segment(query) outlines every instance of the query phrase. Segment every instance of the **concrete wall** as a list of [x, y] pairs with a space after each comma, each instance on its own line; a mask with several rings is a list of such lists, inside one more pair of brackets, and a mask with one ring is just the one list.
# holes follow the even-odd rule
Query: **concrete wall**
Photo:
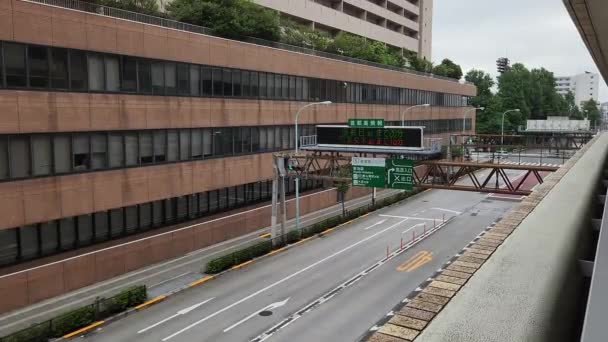
[[[450, 341], [478, 341], [482, 342], [503, 341], [576, 341], [579, 330], [579, 313], [584, 312], [585, 296], [585, 286], [578, 261], [589, 253], [592, 230], [591, 220], [596, 205], [598, 189], [603, 189], [601, 183], [608, 154], [608, 134], [604, 133], [591, 142], [548, 179], [511, 212], [534, 209], [496, 251], [416, 340], [421, 342]], [[508, 228], [510, 224], [509, 213], [495, 226]]]

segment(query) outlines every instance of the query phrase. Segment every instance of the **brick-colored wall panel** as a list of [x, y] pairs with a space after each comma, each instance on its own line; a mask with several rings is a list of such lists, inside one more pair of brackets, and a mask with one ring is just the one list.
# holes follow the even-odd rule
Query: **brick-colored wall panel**
[[62, 46], [72, 48], [83, 49], [87, 49], [87, 37], [86, 24], [82, 21], [66, 19], [55, 17], [52, 21], [52, 29], [53, 45], [58, 46]]
[[186, 254], [196, 249], [195, 246], [195, 229], [187, 229], [185, 230], [181, 230], [171, 233], [171, 254], [177, 256]]
[[0, 39], [5, 40], [13, 40], [13, 11], [8, 8], [3, 7], [8, 3], [4, 0], [0, 2]]
[[124, 246], [115, 248], [105, 250], [101, 253], [96, 254], [95, 266], [96, 272], [96, 277], [95, 281], [98, 282], [126, 273], [125, 260], [125, 253], [130, 250]]
[[56, 113], [52, 94], [47, 92], [28, 92], [24, 91], [17, 94], [18, 98], [20, 126], [20, 129], [29, 132], [40, 132], [56, 130], [57, 122]]
[[120, 118], [120, 127], [147, 127], [147, 106], [146, 101], [147, 97], [141, 96], [119, 96]]
[[103, 94], [89, 94], [90, 98], [90, 120], [92, 129], [97, 130], [119, 129], [126, 126], [121, 125], [121, 114], [119, 104], [119, 95]]
[[94, 211], [93, 187], [90, 181], [90, 177], [84, 173], [79, 175], [67, 176], [61, 176], [56, 178], [58, 186], [60, 201], [61, 213], [61, 217], [75, 216], [85, 213], [89, 213]]
[[3, 293], [0, 297], [0, 312], [6, 312], [29, 305], [28, 283], [27, 278], [27, 271], [10, 276], [0, 278], [0, 293]]
[[61, 217], [61, 198], [58, 191], [56, 179], [50, 178], [43, 178], [41, 179], [35, 179], [24, 183], [23, 190], [23, 199], [24, 207], [29, 209], [25, 211], [25, 222], [42, 222], [47, 221]]
[[25, 41], [38, 44], [51, 45], [52, 43], [52, 29], [50, 13], [26, 13], [15, 10], [13, 16], [13, 21], [14, 39], [18, 41]]
[[42, 268], [37, 268], [31, 271], [28, 271], [27, 284], [30, 303], [34, 303], [39, 301], [65, 293], [64, 278], [64, 263], [58, 263]]
[[116, 205], [119, 203], [123, 203], [123, 196], [121, 176], [125, 174], [121, 171], [110, 171], [106, 172], [94, 173], [88, 178], [92, 180], [93, 187], [94, 205], [94, 210], [97, 211], [105, 210], [111, 208], [121, 207], [123, 205]]
[[133, 168], [124, 170], [122, 184], [123, 200], [123, 204], [127, 206], [149, 201], [149, 197], [148, 188], [149, 190], [148, 181], [149, 170], [145, 168]]
[[168, 167], [162, 166], [153, 166], [149, 167], [148, 176], [148, 189], [149, 197], [150, 201], [158, 200], [160, 199], [172, 197], [173, 190], [171, 184], [171, 171]]
[[[166, 48], [168, 41], [166, 35], [159, 35], [146, 32], [152, 28], [146, 25], [145, 28], [145, 32], [143, 38], [144, 48], [144, 52], [143, 57], [164, 59], [168, 59], [169, 54]], [[151, 29], [156, 29], [155, 27]]]
[[82, 94], [57, 92], [52, 94], [54, 95], [51, 101], [54, 101], [56, 128], [59, 131], [72, 131], [91, 130], [91, 122], [89, 112], [89, 97], [80, 95]]
[[65, 281], [64, 284], [66, 291], [71, 291], [86, 286], [95, 282], [96, 278], [96, 270], [95, 255], [86, 255], [84, 256], [67, 260], [63, 263], [64, 267], [63, 273]]
[[25, 215], [23, 199], [23, 184], [20, 182], [13, 182], [11, 183], [0, 183], [0, 216], [2, 219], [0, 222], [2, 228], [14, 227], [21, 225], [25, 222]]
[[0, 113], [3, 113], [0, 116], [0, 133], [4, 133], [19, 132], [19, 109], [18, 98], [13, 92], [5, 91], [0, 91]]

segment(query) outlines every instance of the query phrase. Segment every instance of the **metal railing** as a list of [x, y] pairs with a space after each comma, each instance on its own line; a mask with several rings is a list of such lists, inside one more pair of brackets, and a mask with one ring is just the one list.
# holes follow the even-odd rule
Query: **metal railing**
[[424, 148], [425, 150], [429, 150], [435, 152], [441, 152], [443, 144], [443, 138], [424, 138]]
[[300, 147], [304, 147], [313, 146], [317, 145], [317, 135], [312, 135], [308, 136], [301, 136], [300, 139]]
[[[202, 34], [229, 39], [217, 34], [211, 29], [206, 27], [194, 25], [169, 19], [105, 6], [92, 3], [75, 0], [21, 0], [24, 1], [37, 3], [80, 11], [147, 24], [178, 30]], [[280, 49], [305, 54], [359, 64], [385, 69], [455, 82], [460, 82], [455, 79], [430, 73], [422, 72], [411, 69], [383, 64], [345, 56], [323, 51], [271, 41], [250, 37], [238, 37], [238, 41]]]

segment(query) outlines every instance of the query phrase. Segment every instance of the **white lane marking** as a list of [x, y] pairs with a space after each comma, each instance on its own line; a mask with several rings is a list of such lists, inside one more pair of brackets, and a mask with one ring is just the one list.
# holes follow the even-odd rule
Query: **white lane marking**
[[415, 220], [422, 220], [429, 221], [440, 220], [442, 219], [432, 218], [424, 218], [408, 216], [404, 216], [386, 215], [378, 215], [381, 217], [387, 217], [403, 219], [408, 220], [408, 219]]
[[408, 232], [412, 229], [417, 227], [420, 226], [424, 225], [424, 223], [421, 223], [417, 224], [409, 228], [402, 232], [402, 234], [404, 234]]
[[152, 288], [160, 285], [174, 280], [182, 277], [191, 273], [193, 273], [189, 271], [184, 273], [183, 273], [174, 277], [167, 279], [155, 284], [149, 286], [149, 288]]
[[378, 225], [380, 225], [387, 221], [385, 218], [384, 220], [382, 220], [372, 225], [365, 228], [364, 229], [364, 230], [368, 230]]
[[284, 300], [279, 302], [277, 302], [273, 303], [255, 312], [254, 312], [248, 316], [237, 322], [222, 331], [225, 333], [231, 330], [241, 324], [252, 318], [256, 315], [263, 311], [269, 310], [273, 310], [280, 307], [285, 305], [290, 298], [291, 297], [289, 297]]
[[304, 268], [259, 290], [240, 300], [231, 304], [216, 312], [197, 321], [169, 336], [165, 337], [162, 341], [166, 341], [220, 314], [254, 297], [292, 278], [317, 266], [322, 263], [335, 257], [363, 243], [396, 227], [407, 220], [402, 220], [384, 229], [361, 240], [338, 251]]
[[429, 209], [444, 211], [456, 214], [456, 215], [460, 215], [462, 212], [454, 210], [442, 208], [440, 208], [434, 207], [436, 208], [431, 208]]
[[185, 308], [177, 312], [177, 313], [162, 320], [137, 332], [139, 334], [143, 333], [168, 321], [172, 319], [181, 315], [184, 315], [192, 311], [201, 306], [214, 299], [216, 297], [214, 297], [193, 305], [187, 308]]

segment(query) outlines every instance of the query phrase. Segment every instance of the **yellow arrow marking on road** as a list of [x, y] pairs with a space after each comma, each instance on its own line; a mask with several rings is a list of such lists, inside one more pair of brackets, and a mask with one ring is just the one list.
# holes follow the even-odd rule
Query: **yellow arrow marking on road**
[[425, 264], [432, 260], [432, 252], [424, 251], [420, 251], [415, 255], [402, 264], [398, 266], [396, 270], [400, 272], [408, 272], [412, 271]]

